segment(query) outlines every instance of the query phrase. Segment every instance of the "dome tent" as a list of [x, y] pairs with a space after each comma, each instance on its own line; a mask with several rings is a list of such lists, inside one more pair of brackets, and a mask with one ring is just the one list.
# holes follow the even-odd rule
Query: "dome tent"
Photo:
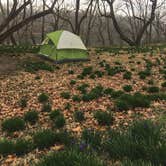
[[88, 60], [87, 55], [88, 57], [87, 49], [83, 43], [80, 37], [70, 32], [61, 30], [63, 31], [57, 31], [47, 34], [45, 39], [42, 43], [39, 54], [43, 55], [48, 58], [54, 60], [58, 62], [73, 61], [81, 61]]

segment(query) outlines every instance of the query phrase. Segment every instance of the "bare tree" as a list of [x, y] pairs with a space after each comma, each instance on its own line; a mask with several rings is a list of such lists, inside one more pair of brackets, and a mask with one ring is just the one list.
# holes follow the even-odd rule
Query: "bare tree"
[[[43, 11], [40, 11], [32, 15], [28, 16], [26, 16], [26, 18], [21, 20], [16, 23], [13, 21], [18, 18], [21, 14], [22, 16], [22, 12], [25, 12], [25, 8], [26, 8], [31, 5], [32, 5], [33, 1], [31, 0], [25, 0], [21, 5], [18, 0], [13, 0], [12, 6], [10, 10], [9, 15], [4, 19], [0, 25], [0, 42], [1, 44], [4, 40], [13, 35], [13, 33], [19, 30], [24, 27], [24, 26], [37, 19], [52, 13], [57, 0], [54, 0], [49, 7], [47, 4], [47, 9]], [[9, 26], [9, 28], [5, 28]]]
[[[109, 5], [109, 12], [104, 10], [105, 12], [101, 14], [107, 17], [111, 17], [115, 28], [121, 39], [127, 43], [132, 46], [138, 46], [140, 45], [144, 34], [147, 29], [152, 22], [154, 21], [155, 17], [155, 13], [157, 8], [158, 2], [157, 0], [146, 0], [138, 1], [126, 0], [122, 0], [122, 3], [123, 5], [120, 11], [124, 13], [122, 14], [126, 14], [126, 19], [128, 19], [128, 22], [130, 26], [129, 33], [130, 31], [131, 36], [129, 37], [128, 33], [124, 32], [117, 19], [115, 12], [114, 5], [116, 1], [117, 0], [103, 0], [107, 2], [107, 5]], [[150, 7], [150, 12], [149, 10]]]

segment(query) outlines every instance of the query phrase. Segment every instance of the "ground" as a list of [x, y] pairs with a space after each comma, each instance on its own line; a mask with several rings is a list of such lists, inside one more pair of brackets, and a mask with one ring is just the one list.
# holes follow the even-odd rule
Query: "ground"
[[[72, 98], [68, 99], [64, 99], [60, 96], [62, 92], [70, 92], [71, 95], [80, 94], [76, 87], [84, 83], [89, 84], [88, 91], [97, 85], [101, 85], [105, 88], [112, 88], [116, 90], [123, 90], [123, 85], [131, 85], [133, 89], [130, 93], [133, 94], [136, 92], [147, 94], [145, 88], [150, 86], [148, 82], [152, 80], [154, 85], [160, 88], [160, 91], [165, 92], [165, 89], [160, 85], [165, 81], [162, 75], [159, 71], [164, 64], [165, 54], [158, 54], [152, 55], [149, 53], [135, 53], [134, 56], [130, 54], [123, 54], [111, 56], [109, 52], [103, 52], [97, 55], [96, 54], [95, 50], [91, 50], [90, 55], [90, 62], [77, 63], [73, 64], [72, 63], [56, 65], [52, 64], [55, 69], [53, 72], [45, 71], [41, 70], [34, 73], [26, 72], [21, 64], [26, 60], [34, 61], [43, 60], [32, 54], [6, 55], [0, 55], [0, 124], [4, 119], [17, 116], [22, 117], [24, 113], [30, 110], [37, 110], [40, 114], [39, 122], [34, 125], [28, 125], [24, 131], [18, 132], [14, 132], [12, 135], [4, 132], [0, 129], [0, 136], [5, 137], [10, 139], [23, 137], [26, 138], [30, 137], [36, 131], [42, 128], [51, 128], [51, 124], [47, 113], [41, 111], [42, 104], [38, 102], [38, 96], [43, 92], [48, 94], [52, 106], [52, 110], [61, 109], [66, 119], [65, 129], [72, 132], [79, 137], [81, 132], [84, 128], [93, 128], [102, 131], [107, 130], [108, 127], [113, 128], [118, 128], [128, 126], [131, 122], [137, 118], [150, 119], [157, 119], [164, 113], [163, 111], [166, 106], [166, 101], [156, 101], [152, 103], [150, 108], [137, 108], [125, 111], [116, 111], [114, 107], [114, 102], [107, 96], [102, 96], [94, 100], [87, 102], [82, 101], [78, 102], [73, 101]], [[101, 77], [93, 79], [88, 76], [84, 77], [84, 79], [78, 79], [77, 77], [85, 67], [92, 66], [94, 70], [99, 70], [105, 72], [103, 68], [99, 66], [99, 62], [104, 60], [112, 67], [120, 65], [126, 70], [132, 72], [132, 79], [123, 79], [123, 73], [118, 73], [113, 76], [107, 75], [106, 73]], [[0, 164], [4, 166], [7, 165], [30, 165], [46, 152], [50, 150], [55, 150], [60, 147], [55, 145], [49, 149], [41, 150], [36, 149], [26, 155], [22, 156], [9, 155], [0, 159]], [[104, 111], [108, 110], [112, 111], [115, 119], [114, 124], [109, 126], [100, 126], [94, 118], [93, 115], [96, 110], [100, 110]], [[153, 74], [146, 79], [140, 79], [137, 72], [145, 70], [146, 63], [145, 58], [151, 61], [152, 63], [157, 64], [158, 58], [162, 63], [159, 65], [154, 65], [152, 69]], [[82, 123], [76, 122], [73, 118], [73, 112], [76, 110], [82, 110], [85, 114], [85, 121]], [[28, 100], [28, 106], [22, 109], [19, 104], [19, 100], [26, 96]], [[70, 109], [65, 109], [66, 103], [70, 103], [71, 107]], [[70, 82], [72, 80], [76, 80], [76, 84], [71, 86]], [[69, 71], [74, 71], [74, 74], [69, 74]]]

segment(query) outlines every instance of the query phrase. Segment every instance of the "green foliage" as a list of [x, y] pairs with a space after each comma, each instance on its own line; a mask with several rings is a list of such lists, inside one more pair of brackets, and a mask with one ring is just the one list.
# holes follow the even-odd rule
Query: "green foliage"
[[160, 85], [164, 88], [166, 87], [166, 82], [164, 82]]
[[84, 112], [82, 111], [75, 111], [74, 113], [74, 117], [75, 121], [80, 122], [84, 120], [85, 119], [84, 114]]
[[27, 107], [27, 98], [26, 97], [22, 97], [19, 102], [20, 107], [23, 108]]
[[85, 67], [83, 70], [81, 75], [84, 76], [90, 75], [91, 74], [93, 70], [92, 66], [88, 66], [90, 67]]
[[62, 113], [61, 115], [57, 116], [58, 117], [54, 119], [54, 125], [56, 128], [60, 128], [64, 127], [64, 126], [66, 122], [64, 117]]
[[12, 117], [14, 118], [7, 119], [2, 122], [2, 129], [3, 131], [12, 132], [23, 130], [25, 129], [25, 124], [24, 120], [18, 117]]
[[102, 160], [101, 160], [95, 156], [91, 154], [84, 153], [74, 149], [69, 149], [57, 153], [55, 152], [48, 155], [44, 157], [38, 162], [36, 166], [86, 166], [105, 166], [105, 165]]
[[38, 112], [34, 110], [33, 110], [26, 112], [24, 115], [24, 120], [32, 124], [34, 124], [38, 121], [39, 115], [38, 117]]
[[54, 70], [53, 66], [52, 66], [49, 64], [43, 61], [35, 61], [37, 62], [31, 61], [25, 61], [22, 66], [25, 68], [25, 71], [32, 73], [36, 72], [40, 70], [44, 70], [48, 71], [53, 72]]
[[128, 71], [126, 71], [123, 75], [123, 79], [127, 79], [130, 80], [132, 76], [132, 73]]
[[99, 111], [97, 111], [94, 115], [94, 117], [97, 121], [99, 125], [108, 125], [108, 126], [113, 124], [114, 119], [112, 114], [107, 112]]
[[94, 148], [94, 149], [98, 149], [102, 147], [99, 146], [101, 146], [102, 136], [100, 132], [98, 131], [96, 131], [92, 129], [84, 129], [82, 133], [81, 139], [87, 144], [88, 144]]
[[103, 90], [104, 90], [102, 86], [100, 85], [97, 86], [92, 89], [91, 90], [89, 93], [85, 94], [82, 96], [82, 100], [86, 102], [96, 99], [102, 96], [103, 94]]
[[105, 74], [101, 71], [98, 71], [98, 70], [93, 73], [98, 77], [101, 77]]
[[14, 148], [14, 146], [13, 142], [6, 139], [2, 139], [1, 141], [0, 139], [0, 154], [6, 156], [4, 155], [8, 155], [12, 153]]
[[132, 91], [132, 86], [130, 85], [125, 85], [124, 87], [123, 85], [123, 90], [127, 92], [128, 92]]
[[148, 87], [147, 91], [150, 93], [158, 93], [159, 91], [159, 87], [153, 86], [149, 87]]
[[62, 92], [61, 95], [62, 98], [66, 99], [70, 99], [70, 92]]
[[102, 92], [106, 95], [111, 95], [114, 90], [111, 88], [107, 88]]
[[83, 94], [87, 93], [87, 89], [89, 86], [89, 85], [85, 83], [77, 87], [77, 91], [78, 90]]
[[118, 98], [124, 94], [124, 92], [120, 90], [117, 91], [113, 90], [111, 94], [111, 97], [114, 99]]
[[106, 70], [108, 75], [113, 76], [117, 74], [125, 71], [122, 66], [116, 66], [111, 68], [108, 64], [107, 66], [106, 64], [105, 69]]
[[144, 70], [146, 71], [140, 71], [138, 74], [140, 78], [140, 79], [144, 79], [149, 76], [151, 75], [151, 71], [148, 69]]
[[38, 97], [38, 101], [41, 103], [46, 102], [50, 99], [49, 98], [48, 94], [44, 93], [41, 93]]
[[107, 141], [105, 141], [105, 146], [104, 144], [105, 149], [109, 154], [112, 159], [119, 160], [128, 159], [133, 161], [134, 160], [142, 160], [147, 162], [151, 162], [154, 165], [165, 165], [165, 161], [164, 156], [166, 153], [166, 149], [165, 142], [163, 136], [162, 130], [162, 126], [159, 125], [149, 120], [140, 120], [142, 121], [137, 121], [132, 124], [126, 132], [122, 132], [112, 131], [109, 133], [109, 137]]
[[151, 103], [149, 99], [146, 96], [139, 93], [135, 93], [134, 95], [125, 94], [123, 95], [119, 98], [117, 100], [115, 103], [115, 108], [116, 106], [117, 110], [121, 111], [125, 110], [132, 109], [139, 107], [145, 108], [149, 107]]
[[[152, 166], [154, 165], [150, 162], [145, 161], [141, 160], [131, 161], [133, 160], [126, 160], [122, 161], [122, 162], [120, 166]], [[161, 166], [161, 165], [160, 164], [160, 166]]]
[[52, 105], [49, 103], [44, 103], [42, 107], [42, 112], [51, 112], [52, 108]]
[[75, 85], [76, 84], [76, 80], [71, 80], [70, 83], [70, 85]]
[[40, 149], [47, 148], [54, 145], [55, 144], [56, 136], [54, 132], [48, 129], [40, 131], [39, 131], [33, 135], [33, 141], [35, 146]]
[[60, 114], [61, 116], [61, 110], [57, 109], [58, 110], [51, 111], [49, 115], [49, 116], [51, 120], [55, 120]]
[[74, 74], [74, 71], [72, 70], [68, 70], [68, 74]]
[[14, 153], [17, 155], [23, 155], [31, 151], [33, 147], [32, 142], [24, 139], [17, 139], [14, 145]]
[[81, 101], [81, 97], [78, 95], [74, 95], [72, 98], [72, 100], [76, 102], [80, 102]]

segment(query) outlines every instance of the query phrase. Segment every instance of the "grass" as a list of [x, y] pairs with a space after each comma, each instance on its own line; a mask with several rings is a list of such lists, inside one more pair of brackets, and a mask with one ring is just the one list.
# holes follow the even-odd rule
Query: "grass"
[[37, 166], [72, 166], [76, 165], [81, 166], [106, 166], [102, 160], [91, 154], [83, 153], [73, 149], [69, 149], [61, 152], [56, 153], [52, 153], [42, 158], [36, 165]]
[[35, 124], [38, 120], [39, 119], [38, 112], [34, 110], [33, 110], [26, 112], [24, 115], [24, 120], [30, 123], [31, 124]]
[[2, 129], [3, 131], [12, 132], [23, 130], [25, 129], [25, 121], [22, 119], [18, 117], [12, 117], [14, 118], [10, 118], [3, 121], [1, 127], [2, 125]]

